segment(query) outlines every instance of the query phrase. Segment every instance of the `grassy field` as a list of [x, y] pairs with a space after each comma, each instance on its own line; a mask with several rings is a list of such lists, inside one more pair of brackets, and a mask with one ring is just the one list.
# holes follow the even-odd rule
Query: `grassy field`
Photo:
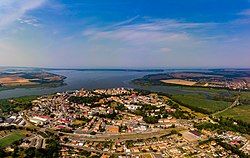
[[22, 97], [13, 99], [15, 103], [11, 103], [8, 99], [0, 99], [0, 113], [1, 111], [4, 112], [8, 112], [13, 110], [17, 112], [23, 110], [28, 107], [31, 106], [31, 101], [37, 98], [37, 96], [24, 96], [26, 97]]
[[250, 92], [248, 91], [244, 91], [246, 92], [241, 92], [240, 97], [240, 102], [244, 104], [250, 105]]
[[14, 132], [9, 135], [3, 138], [0, 138], [0, 149], [1, 147], [5, 147], [9, 145], [10, 145], [16, 141], [17, 141], [23, 138], [24, 136], [24, 134], [20, 132]]
[[225, 117], [232, 118], [236, 120], [240, 120], [245, 122], [250, 123], [250, 105], [242, 105], [235, 107], [227, 110], [215, 116], [219, 117], [220, 116]]
[[193, 114], [194, 115], [199, 118], [203, 118], [207, 116], [208, 115], [198, 112], [192, 111], [191, 109], [184, 106], [181, 106], [180, 104], [180, 108], [184, 111], [186, 111]]
[[172, 96], [173, 99], [178, 102], [191, 108], [192, 109], [196, 110], [196, 108], [199, 108], [204, 110], [208, 112], [209, 113], [214, 113], [214, 112], [222, 110], [228, 107], [231, 103], [232, 102], [220, 101], [209, 99], [204, 95], [202, 94], [176, 94]]

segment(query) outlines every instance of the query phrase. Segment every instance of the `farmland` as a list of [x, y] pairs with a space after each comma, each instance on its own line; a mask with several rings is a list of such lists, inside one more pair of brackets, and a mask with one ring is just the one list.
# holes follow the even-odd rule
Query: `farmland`
[[168, 84], [171, 84], [182, 85], [189, 86], [194, 86], [192, 85], [196, 84], [196, 82], [184, 80], [178, 79], [169, 79], [167, 80], [162, 80], [160, 81]]
[[36, 84], [35, 82], [31, 82], [30, 80], [14, 75], [8, 75], [0, 78], [0, 82], [2, 85], [3, 86], [12, 86], [27, 85], [32, 85]]
[[28, 72], [24, 71], [18, 72], [20, 71], [16, 71], [12, 72], [0, 72], [0, 90], [4, 88], [6, 89], [20, 87], [33, 87], [50, 84], [63, 84], [64, 78], [66, 77], [55, 74], [43, 71], [34, 71]]
[[163, 86], [176, 85], [195, 87], [206, 87], [222, 89], [240, 90], [240, 89], [244, 90], [248, 90], [250, 85], [249, 81], [250, 70], [248, 69], [239, 70], [235, 69], [236, 70], [216, 69], [211, 69], [209, 70], [204, 70], [197, 72], [183, 71], [185, 70], [178, 72], [169, 72], [157, 74], [153, 74], [147, 75], [141, 78], [133, 80], [134, 85], [135, 84], [144, 86], [157, 85]]

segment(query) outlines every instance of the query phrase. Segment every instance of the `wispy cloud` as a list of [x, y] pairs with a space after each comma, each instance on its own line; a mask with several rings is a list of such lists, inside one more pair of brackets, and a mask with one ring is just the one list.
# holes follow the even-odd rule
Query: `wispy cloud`
[[[93, 42], [100, 41], [110, 41], [114, 43], [121, 43], [124, 45], [145, 51], [155, 49], [154, 51], [162, 52], [166, 53], [171, 51], [173, 49], [170, 47], [174, 47], [179, 44], [188, 43], [192, 43], [195, 39], [194, 35], [190, 32], [207, 29], [214, 27], [217, 24], [213, 23], [194, 23], [184, 22], [168, 19], [148, 19], [143, 21], [143, 23], [140, 19], [138, 23], [136, 20], [138, 18], [137, 16], [133, 18], [110, 26], [104, 27], [97, 27], [85, 29], [82, 34], [84, 37]], [[198, 43], [197, 41], [192, 44]]]
[[[5, 27], [12, 23], [21, 18], [29, 11], [37, 8], [41, 6], [47, 0], [21, 0], [23, 1], [17, 0], [1, 0], [0, 3], [0, 29]], [[32, 22], [30, 21], [28, 22], [30, 23]], [[27, 24], [28, 21], [26, 21]]]
[[237, 14], [245, 16], [250, 16], [250, 9], [245, 9], [247, 10], [244, 10]]
[[132, 22], [138, 18], [139, 18], [139, 15], [136, 16], [121, 22], [115, 24], [110, 27], [115, 27], [122, 26], [128, 24]]

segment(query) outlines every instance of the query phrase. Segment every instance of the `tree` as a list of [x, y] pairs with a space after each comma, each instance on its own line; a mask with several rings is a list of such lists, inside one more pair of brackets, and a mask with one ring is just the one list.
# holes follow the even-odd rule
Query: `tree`
[[32, 147], [30, 149], [29, 147], [26, 151], [25, 149], [25, 155], [26, 153], [25, 157], [27, 158], [31, 158], [35, 157], [35, 152], [36, 148]]
[[0, 158], [3, 158], [7, 156], [6, 152], [2, 149], [0, 149]]
[[147, 123], [152, 124], [158, 123], [159, 118], [157, 117], [159, 116], [146, 116], [142, 119]]

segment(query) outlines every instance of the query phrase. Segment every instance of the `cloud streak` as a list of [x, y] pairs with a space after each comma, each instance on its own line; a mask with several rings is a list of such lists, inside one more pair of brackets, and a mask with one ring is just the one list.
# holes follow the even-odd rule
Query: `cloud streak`
[[207, 29], [213, 28], [217, 24], [213, 23], [194, 23], [182, 22], [174, 20], [168, 19], [148, 19], [142, 22], [136, 22], [137, 16], [133, 18], [107, 27], [97, 27], [85, 29], [82, 33], [83, 36], [91, 42], [94, 43], [100, 41], [109, 41], [113, 43], [118, 43], [121, 47], [126, 48], [132, 47], [134, 50], [143, 51], [145, 52], [154, 49], [154, 52], [159, 52], [166, 53], [171, 52], [173, 47], [187, 43], [195, 45], [199, 42], [194, 42], [196, 39], [192, 32], [199, 30], [201, 31]]
[[23, 1], [17, 0], [1, 0], [0, 3], [0, 29], [5, 27], [19, 19], [23, 17], [27, 12], [37, 8], [41, 6], [45, 3], [46, 0], [21, 0]]

